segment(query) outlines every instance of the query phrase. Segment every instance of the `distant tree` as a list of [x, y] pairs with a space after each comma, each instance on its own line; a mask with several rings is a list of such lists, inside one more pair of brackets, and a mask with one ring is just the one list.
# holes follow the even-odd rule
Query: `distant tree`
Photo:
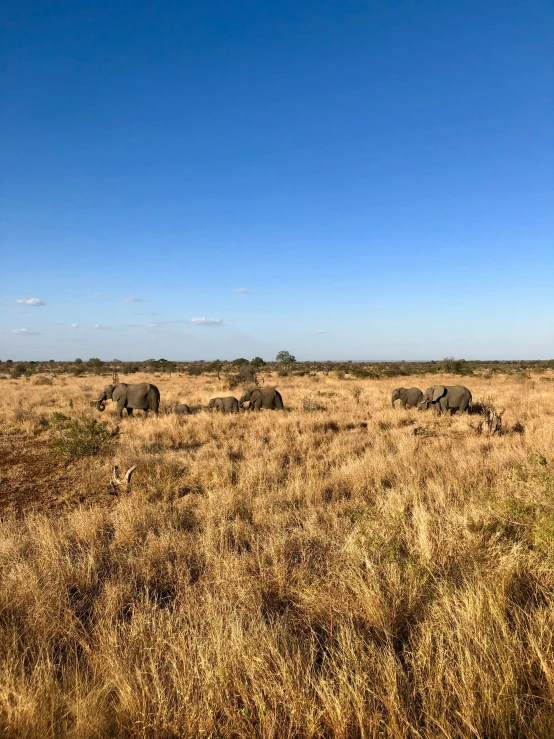
[[456, 359], [453, 357], [442, 359], [441, 366], [441, 371], [454, 374], [467, 374], [470, 372], [464, 359]]
[[289, 352], [283, 350], [278, 353], [276, 357], [276, 361], [281, 363], [285, 365], [290, 365], [296, 362], [296, 358]]
[[76, 364], [83, 364], [83, 360], [80, 358], [76, 358], [74, 362]]
[[266, 363], [261, 357], [257, 356], [251, 360], [250, 364], [257, 369], [261, 367], [266, 365]]
[[222, 361], [218, 359], [213, 362], [209, 365], [209, 370], [215, 372], [217, 376], [217, 379], [219, 380], [222, 378], [220, 377], [222, 366], [223, 368], [223, 363]]
[[197, 363], [192, 363], [187, 365], [186, 370], [187, 374], [191, 375], [192, 376], [198, 376], [202, 374], [202, 367]]
[[24, 364], [20, 363], [17, 363], [11, 372], [11, 375], [12, 379], [17, 379], [22, 376], [24, 375], [26, 368]]
[[231, 362], [232, 365], [236, 367], [244, 366], [249, 364], [248, 360], [244, 358], [237, 358]]

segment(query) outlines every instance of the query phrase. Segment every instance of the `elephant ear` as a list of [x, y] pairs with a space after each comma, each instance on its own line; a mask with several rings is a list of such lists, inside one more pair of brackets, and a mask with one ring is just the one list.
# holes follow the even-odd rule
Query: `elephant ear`
[[435, 402], [440, 398], [443, 396], [446, 391], [445, 386], [439, 385], [435, 385], [433, 389], [432, 401]]
[[125, 394], [126, 390], [126, 386], [122, 384], [117, 384], [119, 385], [116, 385], [112, 393], [112, 400], [116, 402]]

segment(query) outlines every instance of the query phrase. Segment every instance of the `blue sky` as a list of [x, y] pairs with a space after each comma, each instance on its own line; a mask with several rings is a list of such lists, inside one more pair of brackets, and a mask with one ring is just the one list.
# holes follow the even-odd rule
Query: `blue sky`
[[554, 10], [549, 0], [441, 0], [229, 2], [9, 2], [2, 7], [0, 154], [0, 233], [4, 267], [0, 281], [0, 359], [120, 358], [210, 359], [261, 356], [269, 360], [284, 348], [300, 359], [548, 358], [553, 357], [554, 203]]

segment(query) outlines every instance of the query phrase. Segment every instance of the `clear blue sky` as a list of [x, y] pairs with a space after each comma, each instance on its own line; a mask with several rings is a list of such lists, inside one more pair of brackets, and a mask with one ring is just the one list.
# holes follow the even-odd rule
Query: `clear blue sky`
[[549, 0], [396, 0], [151, 2], [114, 0], [33, 2], [9, 1], [2, 6], [0, 157], [2, 276], [0, 283], [0, 359], [101, 359], [273, 357], [282, 348], [303, 359], [551, 358], [554, 354], [554, 8]]

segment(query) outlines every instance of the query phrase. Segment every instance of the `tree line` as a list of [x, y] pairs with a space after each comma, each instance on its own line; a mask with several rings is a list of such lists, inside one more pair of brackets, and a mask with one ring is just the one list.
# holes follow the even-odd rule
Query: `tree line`
[[266, 361], [258, 356], [251, 359], [240, 357], [233, 360], [215, 360], [175, 361], [162, 358], [131, 362], [115, 359], [107, 361], [94, 357], [85, 360], [78, 358], [71, 362], [50, 360], [46, 362], [36, 361], [17, 362], [10, 359], [0, 362], [0, 379], [14, 379], [36, 375], [109, 375], [115, 371], [125, 376], [137, 373], [178, 373], [192, 376], [213, 375], [220, 380], [225, 379], [232, 385], [256, 380], [265, 373], [277, 372], [280, 376], [316, 374], [333, 375], [340, 378], [378, 379], [384, 377], [404, 377], [435, 373], [444, 373], [465, 376], [499, 373], [514, 374], [523, 376], [554, 369], [554, 360], [469, 360], [450, 358], [428, 361], [365, 362], [361, 361], [298, 361], [289, 351], [280, 351], [274, 360]]

